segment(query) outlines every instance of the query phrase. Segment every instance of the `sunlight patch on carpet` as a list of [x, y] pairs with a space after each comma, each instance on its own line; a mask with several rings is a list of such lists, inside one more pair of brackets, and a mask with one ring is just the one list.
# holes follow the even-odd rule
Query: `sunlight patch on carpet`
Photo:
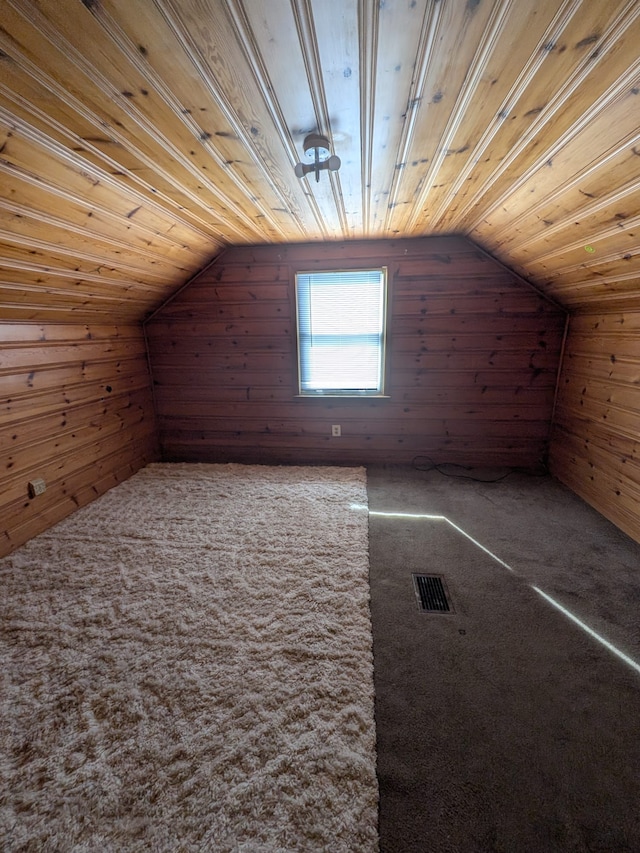
[[350, 509], [367, 504], [365, 469], [167, 464], [152, 465], [1, 561], [3, 664], [1, 767], [5, 849], [156, 851], [377, 851], [377, 783], [375, 773], [372, 641], [369, 606], [367, 514]]

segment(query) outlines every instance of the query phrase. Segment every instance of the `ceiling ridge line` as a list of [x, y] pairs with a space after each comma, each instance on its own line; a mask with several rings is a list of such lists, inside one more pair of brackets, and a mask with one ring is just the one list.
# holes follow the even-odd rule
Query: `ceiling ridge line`
[[[520, 223], [525, 221], [529, 216], [534, 215], [558, 199], [564, 194], [577, 186], [609, 161], [620, 155], [627, 148], [640, 140], [640, 133], [635, 133], [627, 136], [618, 145], [591, 162], [588, 167], [579, 172], [574, 174], [542, 199], [526, 209], [523, 213], [515, 217], [506, 225], [495, 229], [494, 234], [497, 246], [504, 245], [501, 236], [512, 231]], [[574, 216], [570, 216], [565, 221], [573, 220]]]
[[[309, 0], [291, 0], [292, 8], [299, 40], [303, 48], [302, 54], [316, 119], [319, 129], [331, 138], [331, 125], [322, 77], [320, 57], [317, 48], [313, 18], [313, 13]], [[343, 240], [348, 237], [349, 227], [340, 186], [339, 177], [335, 174], [330, 181], [334, 203], [340, 222]]]
[[[158, 137], [154, 127], [128, 98], [124, 100], [121, 91], [85, 60], [81, 53], [58, 32], [32, 6], [25, 11], [21, 8], [17, 9], [55, 48], [60, 50], [95, 87], [111, 101], [147, 135], [159, 148], [169, 151], [182, 166], [184, 170], [199, 182], [209, 184], [208, 189], [214, 198], [230, 209], [235, 209], [235, 204], [195, 169], [189, 160], [174, 145], [164, 138]], [[46, 75], [47, 79], [46, 87], [61, 92], [59, 96], [88, 121], [103, 131], [107, 130], [124, 148], [132, 153], [153, 172], [156, 173], [157, 164], [152, 158], [143, 153], [115, 128], [111, 123], [102, 121]], [[156, 202], [152, 196], [164, 198], [168, 206], [181, 210], [180, 204], [153, 187], [149, 187], [152, 197], [140, 195], [149, 205], [155, 206], [167, 215], [168, 211]], [[173, 184], [178, 192], [188, 197], [199, 207], [205, 207], [196, 193], [182, 185], [176, 185], [172, 178], [167, 178], [168, 182]], [[216, 218], [227, 225], [229, 229], [241, 234], [243, 229], [235, 225], [217, 210]], [[129, 176], [138, 183], [144, 183], [128, 169], [116, 163]], [[206, 227], [207, 220], [189, 211], [190, 215]], [[106, 155], [89, 144], [88, 146], [102, 159], [106, 159]], [[204, 239], [212, 239], [205, 230], [201, 232]], [[237, 216], [241, 223], [247, 223], [240, 212]], [[31, 70], [25, 69], [37, 80], [39, 76]], [[20, 0], [10, 0], [16, 9], [16, 1], [20, 6]], [[20, 64], [24, 65], [24, 55], [20, 54]], [[29, 61], [27, 63], [39, 72], [38, 68]], [[247, 228], [245, 224], [244, 231], [250, 233], [251, 229]], [[177, 219], [181, 219], [180, 214], [172, 215]], [[197, 226], [190, 225], [193, 230], [198, 231]], [[95, 18], [95, 10], [91, 9], [92, 13]], [[184, 223], [189, 226], [188, 219]], [[79, 141], [85, 142], [80, 136]], [[91, 164], [93, 168], [100, 168]]]
[[436, 224], [444, 217], [454, 198], [486, 149], [504, 125], [503, 113], [509, 112], [524, 94], [547, 57], [542, 45], [556, 42], [559, 35], [565, 28], [571, 19], [575, 11], [581, 4], [583, 0], [565, 0], [564, 5], [556, 14], [539, 41], [537, 47], [504, 98], [491, 123], [483, 132], [481, 138], [474, 147], [460, 173], [445, 195], [438, 208], [433, 213], [431, 222]]
[[[36, 220], [77, 234], [88, 239], [93, 239], [132, 253], [147, 257], [156, 259], [164, 265], [173, 267], [180, 272], [186, 271], [185, 268], [169, 257], [141, 247], [137, 247], [132, 244], [121, 241], [116, 238], [62, 219], [42, 211], [37, 211], [29, 206], [13, 202], [5, 198], [0, 198], [0, 209], [25, 219]], [[180, 248], [192, 251], [190, 247], [181, 246]]]
[[[196, 69], [202, 82], [233, 129], [238, 139], [242, 141], [247, 151], [254, 151], [253, 164], [265, 177], [298, 226], [302, 235], [308, 238], [308, 233], [295, 210], [298, 204], [294, 197], [283, 193], [282, 188], [274, 184], [271, 176], [264, 165], [264, 157], [256, 155], [255, 141], [247, 131], [232, 105], [222, 93], [211, 85], [210, 77], [206, 72], [208, 65], [200, 50], [191, 37], [179, 24], [174, 3], [170, 0], [154, 0], [156, 6], [174, 35]], [[247, 37], [243, 26], [239, 25], [237, 16], [227, 1], [226, 6], [229, 13], [229, 17], [236, 31], [241, 48], [252, 62], [258, 54], [249, 50]], [[273, 90], [265, 70], [263, 79], [257, 79], [261, 95], [273, 122], [276, 126], [281, 127], [282, 120], [272, 102], [267, 103], [263, 92]], [[274, 230], [284, 237], [282, 228], [266, 209], [254, 197], [253, 202], [271, 223]], [[295, 161], [295, 153], [291, 157], [291, 169]], [[263, 64], [261, 58], [257, 61], [262, 70]], [[255, 67], [252, 63], [251, 67], [255, 77]], [[245, 192], [246, 188], [239, 185]], [[263, 91], [263, 81], [266, 87]]]
[[466, 74], [464, 81], [448, 119], [440, 139], [440, 144], [423, 179], [423, 187], [415, 200], [414, 206], [405, 223], [405, 227], [409, 232], [417, 226], [432, 187], [433, 180], [446, 156], [452, 140], [459, 128], [464, 113], [474, 94], [481, 76], [493, 52], [494, 47], [504, 28], [513, 0], [504, 0], [502, 4], [493, 6], [490, 17]]
[[[583, 58], [569, 79], [548, 105], [551, 109], [543, 111], [536, 117], [527, 131], [521, 138], [518, 144], [511, 149], [509, 159], [500, 163], [482, 185], [483, 189], [492, 184], [509, 168], [551, 116], [558, 112], [584, 80], [581, 73], [588, 64], [593, 68], [611, 48], [615, 47], [615, 42], [620, 34], [617, 29], [626, 30], [640, 14], [640, 4], [623, 28], [621, 24], [616, 28], [612, 25], [602, 38], [601, 43], [609, 42], [607, 49], [598, 54], [595, 59], [591, 59], [592, 54]], [[583, 114], [562, 136], [519, 176], [517, 180], [475, 220], [468, 225], [469, 234], [477, 229], [480, 223], [505, 202], [506, 196], [518, 191], [541, 167], [545, 163], [551, 159], [580, 133], [587, 124], [591, 122], [595, 113], [605, 108], [619, 97], [622, 90], [628, 85], [627, 78], [637, 73], [635, 69], [640, 66], [640, 59], [630, 67], [593, 103], [588, 117]], [[459, 212], [461, 217], [471, 208], [473, 204], [469, 203]]]
[[362, 228], [364, 236], [369, 238], [371, 233], [371, 195], [370, 190], [372, 178], [375, 105], [375, 83], [377, 72], [380, 3], [373, 0], [358, 0], [358, 22], [360, 101], [361, 172], [361, 186], [363, 219]]
[[[402, 180], [401, 168], [408, 158], [408, 154], [412, 143], [424, 87], [428, 71], [430, 67], [433, 54], [433, 46], [444, 18], [442, 2], [430, 5], [423, 18], [414, 67], [414, 73], [409, 91], [408, 103], [398, 148], [398, 161], [393, 172], [383, 230], [385, 234], [388, 228], [392, 210], [396, 205], [396, 201]], [[415, 69], [418, 65], [417, 75]]]

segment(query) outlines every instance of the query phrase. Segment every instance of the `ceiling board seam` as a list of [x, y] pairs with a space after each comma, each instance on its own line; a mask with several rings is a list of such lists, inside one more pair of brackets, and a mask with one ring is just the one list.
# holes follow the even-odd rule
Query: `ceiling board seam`
[[631, 271], [628, 273], [621, 273], [609, 275], [598, 275], [596, 282], [593, 278], [570, 282], [554, 282], [554, 288], [558, 290], [572, 290], [584, 287], [589, 287], [593, 288], [594, 286], [628, 282], [633, 282], [637, 284], [638, 278], [638, 271]]
[[46, 252], [57, 253], [94, 263], [99, 267], [108, 267], [112, 266], [123, 273], [148, 277], [157, 278], [166, 284], [167, 276], [163, 273], [147, 267], [140, 267], [120, 262], [116, 265], [112, 262], [98, 256], [63, 245], [41, 240], [9, 231], [0, 228], [0, 241], [4, 241], [4, 244], [17, 244], [35, 249], [40, 249]]
[[364, 237], [369, 237], [371, 233], [371, 195], [370, 191], [372, 179], [375, 108], [375, 83], [377, 76], [377, 62], [379, 31], [379, 18], [380, 4], [374, 0], [358, 0], [358, 19], [360, 99], [361, 161], [362, 201], [363, 218], [362, 229]]
[[[198, 229], [193, 223], [174, 214], [148, 196], [117, 181], [101, 166], [87, 161], [76, 155], [53, 138], [17, 116], [0, 107], [0, 118], [15, 130], [19, 129], [25, 138], [41, 148], [53, 152], [64, 162], [68, 164], [78, 173], [86, 177], [92, 171], [102, 184], [117, 191], [119, 195], [128, 197], [132, 206], [144, 206], [154, 211], [165, 220], [174, 220], [207, 240], [214, 240], [214, 236]], [[116, 161], [112, 161], [83, 139], [72, 134], [73, 140], [92, 151], [100, 159], [120, 168]], [[57, 123], [45, 115], [44, 121], [54, 128]], [[126, 170], [128, 176], [138, 183], [145, 184], [141, 180], [132, 175]], [[34, 115], [35, 109], [29, 106], [29, 111]], [[66, 130], [62, 129], [63, 135], [70, 136]], [[162, 196], [161, 192], [155, 195]]]
[[[469, 224], [469, 235], [473, 232], [499, 208], [507, 202], [508, 197], [513, 195], [521, 189], [538, 172], [561, 152], [563, 148], [584, 130], [585, 126], [593, 121], [593, 117], [596, 113], [604, 110], [618, 100], [622, 100], [626, 95], [625, 91], [631, 84], [632, 80], [628, 79], [637, 76], [640, 66], [640, 59], [606, 93], [593, 104], [588, 117], [584, 116], [577, 122], [543, 154], [540, 158], [518, 177], [500, 197], [481, 213], [478, 219]], [[587, 169], [575, 180], [568, 182], [570, 186], [575, 186], [583, 176], [602, 166], [602, 156], [598, 154], [598, 159], [594, 163], [594, 169]]]
[[[39, 287], [31, 285], [17, 284], [2, 281], [2, 289], [6, 294], [15, 291], [22, 293], [32, 293], [36, 296], [54, 295], [77, 301], [94, 301], [114, 303], [120, 307], [138, 305], [145, 306], [146, 300], [128, 296], [118, 292], [112, 296], [99, 294], [94, 291], [75, 290], [45, 286]], [[15, 308], [24, 304], [19, 302], [6, 302]], [[31, 309], [35, 303], [30, 302], [26, 308]], [[60, 310], [70, 310], [68, 305]], [[100, 311], [104, 315], [104, 308]], [[87, 306], [83, 304], [83, 308]]]
[[565, 299], [565, 304], [569, 306], [572, 316], [577, 316], [581, 314], [592, 314], [598, 312], [613, 315], [623, 311], [627, 312], [640, 310], [640, 295], [636, 289], [626, 291], [602, 294], [594, 293], [589, 294], [575, 301]]
[[[270, 117], [280, 136], [289, 157], [289, 165], [293, 171], [298, 159], [298, 153], [293, 139], [277, 100], [272, 95], [275, 89], [271, 82], [268, 72], [255, 40], [250, 37], [251, 27], [241, 0], [226, 0], [230, 18], [235, 28], [239, 42], [250, 64], [251, 69]], [[273, 183], [272, 177], [264, 167], [263, 157], [257, 156], [256, 163], [276, 191], [306, 239], [310, 239], [308, 230], [296, 210], [297, 202], [287, 187], [282, 187]], [[243, 135], [246, 143], [253, 144], [231, 106], [225, 103], [225, 109], [232, 118], [234, 125]], [[314, 197], [308, 200], [319, 228], [323, 229], [324, 223]]]
[[[432, 56], [433, 46], [444, 17], [442, 11], [444, 3], [429, 4], [423, 19], [414, 68], [414, 73], [408, 95], [408, 104], [402, 128], [398, 151], [396, 166], [394, 170], [389, 191], [388, 204], [383, 228], [386, 233], [390, 226], [391, 212], [395, 206], [400, 186], [402, 182], [400, 165], [406, 162], [413, 139], [423, 91]], [[410, 107], [411, 103], [416, 103], [415, 109]]]
[[[559, 276], [566, 276], [581, 270], [588, 271], [608, 263], [619, 261], [624, 257], [622, 252], [616, 252], [606, 255], [604, 255], [593, 262], [584, 262], [564, 267], [560, 270], [555, 270], [549, 273], [544, 273], [544, 278], [552, 287], [555, 279]], [[633, 257], [640, 257], [640, 246], [631, 247], [625, 254], [629, 259]], [[636, 271], [630, 274], [638, 279], [638, 272]], [[595, 284], [592, 279], [591, 284]], [[600, 275], [597, 279], [600, 280]]]
[[[0, 89], [6, 97], [73, 143], [80, 145], [99, 159], [124, 175], [148, 193], [163, 199], [170, 208], [180, 209], [179, 204], [163, 193], [159, 192], [117, 161], [111, 158], [82, 137], [75, 134], [30, 103], [26, 102], [0, 84]], [[16, 63], [40, 85], [52, 92], [71, 107], [84, 119], [103, 133], [106, 125], [84, 107], [81, 103], [22, 55]], [[197, 226], [172, 211], [168, 210], [151, 197], [141, 191], [111, 180], [110, 185], [132, 197], [132, 205], [139, 201], [155, 209], [165, 218], [172, 218], [206, 239], [213, 239], [208, 233], [199, 230]], [[152, 168], [154, 164], [132, 146], [109, 125], [109, 132], [116, 142], [132, 153], [143, 163]], [[86, 168], [86, 161], [79, 157], [72, 158], [65, 158], [75, 167]], [[27, 127], [33, 127], [26, 122], [5, 111], [11, 117], [11, 121], [20, 121]], [[88, 166], [98, 172], [103, 168], [90, 162]], [[194, 219], [199, 220], [205, 226], [209, 224], [193, 214]], [[52, 138], [33, 128], [47, 139]], [[0, 44], [2, 44], [2, 36], [0, 32]]]
[[[253, 153], [253, 161], [285, 206], [302, 234], [306, 236], [307, 232], [295, 209], [297, 204], [292, 197], [275, 184], [272, 175], [266, 170], [261, 152], [256, 152], [256, 143], [239, 118], [233, 106], [219, 90], [211, 85], [211, 76], [208, 72], [208, 65], [204, 56], [189, 34], [180, 24], [179, 10], [171, 0], [154, 0], [155, 5], [194, 66], [201, 80], [233, 129], [238, 139], [242, 141], [246, 150]], [[276, 127], [282, 128], [280, 116], [272, 101], [267, 103], [265, 93], [271, 88], [262, 60], [250, 46], [250, 41], [246, 34], [246, 17], [243, 13], [239, 15], [227, 2], [226, 7], [240, 44], [251, 65], [252, 72], [257, 81], [261, 96]], [[269, 209], [260, 204], [257, 198], [252, 197], [252, 201], [271, 224], [272, 228], [284, 238], [286, 237], [281, 227], [271, 215]], [[295, 154], [289, 153], [292, 169], [295, 162]], [[255, 73], [257, 66], [261, 68], [262, 78]], [[246, 193], [246, 187], [241, 182], [237, 185]], [[240, 18], [244, 19], [244, 25], [240, 22]]]
[[[122, 216], [114, 213], [108, 209], [93, 202], [89, 204], [82, 197], [71, 193], [62, 187], [52, 183], [45, 184], [40, 177], [25, 171], [22, 167], [12, 165], [0, 158], [0, 171], [13, 177], [17, 176], [22, 181], [78, 206], [83, 207], [91, 211], [97, 211], [100, 215], [122, 226]], [[137, 231], [148, 234], [151, 238], [171, 242], [173, 247], [186, 248], [182, 242], [171, 241], [169, 237], [138, 222], [133, 224]], [[216, 243], [212, 238], [211, 242]]]
[[410, 230], [416, 227], [421, 217], [436, 174], [446, 156], [456, 132], [459, 130], [464, 114], [474, 95], [483, 73], [506, 23], [513, 0], [503, 0], [503, 2], [494, 6], [490, 18], [466, 75], [464, 83], [458, 95], [440, 140], [439, 148], [434, 156], [423, 180], [424, 189], [418, 194], [412, 212], [406, 221], [406, 229]]
[[625, 293], [619, 294], [611, 294], [609, 298], [603, 295], [601, 299], [592, 299], [586, 298], [580, 302], [572, 305], [572, 316], [589, 315], [596, 313], [600, 313], [613, 316], [617, 315], [621, 312], [640, 311], [640, 295], [636, 289], [627, 295]]
[[[154, 126], [146, 118], [128, 99], [123, 99], [122, 93], [90, 65], [72, 45], [50, 26], [48, 21], [32, 6], [23, 11], [16, 0], [10, 0], [13, 6], [48, 39], [51, 44], [62, 52], [88, 80], [126, 115], [159, 147], [169, 152], [183, 168], [199, 182], [207, 185], [207, 190], [223, 205], [234, 211], [236, 205], [193, 166], [167, 138], [159, 137]], [[57, 92], [58, 96], [101, 131], [105, 131], [105, 123], [96, 117], [53, 80], [39, 70], [21, 54], [15, 61], [43, 85]], [[112, 125], [108, 123], [108, 131], [124, 148], [132, 153], [154, 173], [157, 169], [157, 163], [134, 146], [127, 137], [117, 131]], [[179, 192], [188, 197], [199, 207], [204, 207], [201, 199], [182, 184], [177, 184], [165, 171], [164, 176]], [[155, 188], [149, 186], [149, 191], [157, 197], [162, 197], [167, 204], [179, 211], [181, 206], [168, 196], [158, 192]], [[218, 211], [215, 216], [231, 230], [241, 234], [243, 230]], [[151, 198], [140, 195], [147, 205], [154, 206], [166, 215], [168, 211]], [[247, 228], [241, 211], [235, 211], [239, 221], [245, 225], [245, 231], [255, 235], [260, 233], [255, 229]], [[108, 159], [104, 153], [78, 138], [102, 160]], [[188, 212], [206, 228], [208, 224], [207, 219]], [[140, 184], [147, 185], [125, 168], [127, 175]], [[211, 239], [205, 230], [201, 236]], [[181, 218], [179, 214], [172, 214], [177, 220]], [[196, 230], [194, 226], [185, 221], [185, 225], [189, 225]], [[40, 81], [41, 74], [46, 79]], [[116, 161], [112, 162], [122, 168]], [[116, 185], [121, 189], [122, 183]]]
[[[503, 126], [504, 119], [499, 117], [510, 111], [523, 95], [547, 57], [541, 46], [550, 43], [555, 43], [575, 12], [582, 5], [582, 0], [566, 0], [565, 4], [556, 14], [540, 40], [534, 53], [520, 73], [502, 102], [489, 126], [485, 129], [479, 141], [474, 147], [456, 180], [452, 184], [439, 206], [433, 213], [431, 223], [436, 224], [443, 219], [453, 200], [488, 146]], [[476, 197], [481, 193], [476, 193]]]
[[[127, 286], [131, 289], [148, 289], [155, 291], [159, 289], [148, 283], [128, 278], [124, 280], [107, 277], [88, 272], [81, 272], [54, 266], [35, 263], [28, 263], [14, 259], [5, 258], [0, 255], [0, 268], [6, 268], [12, 271], [17, 270], [27, 272], [60, 277], [77, 280], [88, 281], [109, 286], [120, 287]], [[43, 281], [43, 286], [47, 286]]]
[[[302, 53], [316, 119], [318, 131], [326, 133], [331, 140], [331, 124], [326, 99], [321, 70], [321, 63], [318, 51], [312, 9], [308, 0], [291, 0], [292, 8], [299, 40], [303, 49]], [[331, 174], [331, 185], [334, 202], [339, 219], [343, 238], [348, 237], [348, 224], [338, 177]]]
[[[40, 287], [32, 285], [18, 284], [2, 281], [2, 288], [5, 300], [13, 291], [22, 294], [32, 294], [37, 297], [55, 295], [76, 301], [82, 301], [83, 303], [96, 301], [101, 302], [112, 302], [120, 307], [140, 306], [146, 305], [147, 301], [127, 294], [117, 293], [106, 295], [92, 291], [58, 288], [48, 285]], [[10, 302], [14, 307], [23, 305], [24, 303], [14, 301]], [[26, 307], [31, 308], [34, 303], [30, 303]], [[67, 310], [68, 306], [63, 309]]]
[[[99, 323], [105, 314], [105, 308], [95, 309], [88, 308], [84, 305], [76, 306], [51, 306], [38, 303], [31, 303], [24, 308], [18, 303], [12, 303], [0, 302], [0, 308], [3, 322], [36, 324], [46, 322], [61, 322], [61, 315], [64, 322], [79, 325]], [[109, 318], [123, 325], [139, 325], [139, 311], [135, 313], [114, 310], [121, 307], [117, 302], [113, 308], [109, 309]]]
[[[181, 273], [189, 271], [170, 257], [138, 246], [132, 243], [126, 243], [113, 237], [59, 218], [42, 211], [38, 211], [25, 205], [12, 202], [0, 197], [0, 209], [18, 217], [44, 223], [74, 233], [83, 238], [95, 240], [125, 251], [150, 259], [151, 263], [159, 263], [173, 268]], [[180, 245], [181, 250], [195, 254], [189, 246]]]
[[[620, 155], [624, 150], [633, 146], [640, 141], [640, 134], [634, 134], [626, 137], [615, 147], [598, 156], [597, 160], [592, 161], [588, 167], [574, 174], [570, 178], [558, 185], [555, 189], [544, 196], [540, 201], [529, 207], [521, 214], [510, 220], [508, 224], [503, 227], [497, 228], [491, 233], [497, 246], [501, 246], [505, 243], [503, 235], [512, 233], [516, 227], [526, 221], [530, 216], [534, 216], [571, 190], [575, 188], [608, 163]], [[566, 216], [565, 223], [573, 221], [575, 216]], [[637, 187], [637, 180], [630, 186]], [[526, 242], [517, 246], [526, 245]]]
[[[246, 182], [237, 176], [234, 169], [229, 168], [225, 159], [209, 139], [201, 140], [202, 128], [183, 110], [181, 105], [132, 43], [128, 36], [102, 6], [96, 6], [92, 11], [97, 20], [104, 26], [113, 41], [136, 69], [153, 87], [181, 123], [186, 127], [208, 152], [220, 170], [226, 174], [241, 192], [246, 192]], [[240, 208], [218, 189], [213, 181], [199, 172], [192, 171], [213, 194], [220, 193], [222, 202], [234, 211], [240, 222], [248, 222], [247, 218]], [[270, 224], [273, 229], [283, 237], [284, 233], [272, 216], [269, 208], [254, 200], [256, 207]], [[220, 97], [211, 87], [207, 79], [198, 67], [199, 73], [215, 101], [219, 103]], [[190, 50], [188, 56], [194, 65]], [[165, 17], [169, 26], [174, 27]], [[183, 40], [183, 49], [187, 45]]]
[[[594, 243], [624, 233], [627, 229], [640, 226], [640, 215], [623, 220], [608, 228], [601, 228], [593, 238]], [[545, 254], [536, 254], [533, 262], [537, 264], [550, 259], [559, 258], [564, 254], [582, 248], [591, 241], [588, 235], [578, 240], [563, 244], [561, 248], [549, 251]], [[592, 209], [584, 208], [579, 215], [583, 218], [596, 212]], [[563, 229], [569, 222], [573, 222], [575, 218], [570, 218], [554, 229], [554, 232]], [[510, 250], [512, 254], [520, 250], [522, 246], [511, 247]], [[521, 244], [525, 246], [531, 243], [536, 243], [536, 238]], [[543, 237], [549, 232], [545, 231], [538, 235], [537, 240]], [[565, 270], [561, 269], [559, 274], [563, 274]], [[599, 204], [598, 210], [604, 206]]]
[[[585, 57], [562, 87], [551, 100], [543, 112], [538, 115], [519, 142], [485, 181], [476, 196], [481, 196], [513, 163], [555, 113], [559, 111], [584, 81], [583, 71], [588, 65], [591, 70], [606, 54], [608, 49], [615, 47], [616, 40], [635, 20], [640, 14], [640, 4], [636, 4], [636, 11], [628, 15], [626, 21], [619, 23], [622, 15], [617, 19], [616, 24], [608, 29], [600, 41], [600, 52], [595, 58]], [[603, 110], [621, 96], [640, 67], [639, 59], [626, 70], [627, 71], [594, 102], [588, 112], [584, 114], [548, 149], [512, 183], [507, 191], [484, 210], [479, 217], [468, 225], [468, 234], [473, 231], [497, 209], [505, 204], [506, 198], [516, 192], [540, 169], [557, 154], [593, 120], [594, 115]], [[472, 202], [468, 202], [459, 212], [461, 219], [472, 208]]]

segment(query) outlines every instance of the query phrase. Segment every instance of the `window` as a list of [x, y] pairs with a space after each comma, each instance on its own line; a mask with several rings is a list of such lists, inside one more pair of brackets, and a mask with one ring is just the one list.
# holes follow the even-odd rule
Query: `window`
[[304, 396], [338, 395], [351, 396], [380, 396], [384, 394], [385, 330], [386, 312], [386, 268], [381, 269], [313, 272], [304, 272], [296, 274], [296, 296], [298, 329], [299, 393]]

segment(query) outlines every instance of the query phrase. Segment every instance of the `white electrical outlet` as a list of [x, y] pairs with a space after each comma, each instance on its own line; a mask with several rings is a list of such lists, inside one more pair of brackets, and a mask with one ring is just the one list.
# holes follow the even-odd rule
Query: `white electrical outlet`
[[335, 437], [340, 437], [341, 435], [341, 426], [339, 425], [332, 425], [332, 436]]
[[28, 486], [29, 496], [32, 498], [39, 495], [43, 494], [46, 490], [46, 484], [43, 478], [38, 478], [28, 482]]

